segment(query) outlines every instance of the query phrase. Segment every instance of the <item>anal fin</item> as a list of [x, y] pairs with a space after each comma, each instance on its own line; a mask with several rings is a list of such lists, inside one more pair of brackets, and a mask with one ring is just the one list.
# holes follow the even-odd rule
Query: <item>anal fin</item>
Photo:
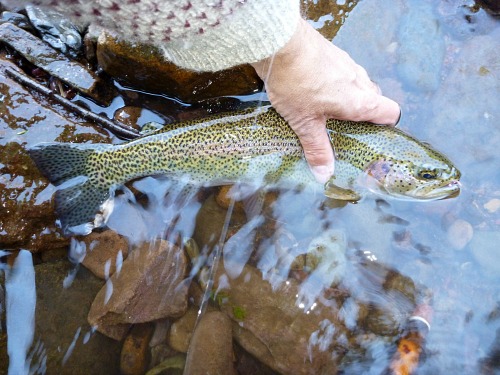
[[360, 195], [354, 191], [350, 189], [343, 188], [334, 183], [335, 177], [332, 177], [325, 185], [324, 194], [329, 198], [338, 200], [349, 201], [357, 201], [361, 199]]

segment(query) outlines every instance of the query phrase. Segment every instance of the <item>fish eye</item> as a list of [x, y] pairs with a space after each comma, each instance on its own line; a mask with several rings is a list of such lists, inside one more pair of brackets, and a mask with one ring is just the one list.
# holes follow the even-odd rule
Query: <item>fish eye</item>
[[429, 170], [422, 170], [424, 171], [420, 171], [418, 175], [419, 175], [420, 178], [428, 180], [436, 178], [437, 174], [435, 171]]

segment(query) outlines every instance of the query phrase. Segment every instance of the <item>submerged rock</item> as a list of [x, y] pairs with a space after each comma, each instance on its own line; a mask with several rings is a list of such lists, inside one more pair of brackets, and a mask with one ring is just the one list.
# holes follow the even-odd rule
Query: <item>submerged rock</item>
[[194, 307], [190, 307], [186, 313], [180, 318], [172, 323], [169, 336], [169, 341], [170, 347], [181, 353], [187, 353], [189, 346], [190, 341], [195, 328], [198, 315], [198, 309]]
[[144, 374], [148, 366], [149, 360], [149, 343], [153, 333], [153, 325], [149, 324], [141, 324], [139, 325], [135, 325], [127, 336], [122, 347], [120, 365], [120, 371], [121, 375], [140, 375]]
[[120, 40], [116, 37], [107, 33], [103, 33], [98, 37], [97, 50], [97, 59], [99, 64], [108, 74], [129, 86], [142, 90], [174, 96], [184, 101], [193, 102], [213, 97], [248, 94], [257, 91], [261, 86], [261, 82], [253, 68], [248, 65], [239, 66], [230, 69], [212, 73], [200, 73], [181, 69], [164, 59], [160, 51], [155, 47], [148, 45], [134, 44]]
[[83, 259], [82, 264], [94, 273], [98, 277], [102, 279], [106, 279], [115, 273], [115, 271], [121, 269], [123, 261], [128, 256], [128, 248], [129, 246], [127, 240], [110, 229], [103, 232], [94, 232], [82, 238], [82, 240], [86, 246], [86, 253]]
[[35, 267], [36, 277], [36, 307], [35, 338], [34, 343], [39, 342], [39, 347], [31, 364], [33, 368], [40, 366], [46, 366], [46, 374], [114, 374], [119, 372], [120, 344], [96, 332], [87, 322], [87, 313], [95, 295], [104, 282], [97, 278], [84, 268], [79, 269], [76, 275], [67, 261], [60, 261], [55, 263], [45, 263]]
[[188, 289], [189, 285], [184, 281], [187, 263], [184, 253], [177, 247], [165, 241], [161, 240], [155, 243], [146, 243], [132, 251], [124, 262], [120, 274], [116, 273], [107, 280], [106, 284], [98, 293], [92, 305], [88, 318], [89, 322], [101, 332], [118, 340], [123, 338], [131, 324], [148, 322], [169, 317], [178, 317], [184, 314], [187, 308]]
[[224, 313], [217, 311], [214, 311], [205, 313], [198, 324], [193, 334], [188, 353], [184, 373], [189, 374], [225, 374], [229, 375], [236, 374], [233, 364], [232, 335], [231, 321]]
[[262, 278], [262, 274], [253, 267], [246, 265], [238, 278], [230, 279], [226, 273], [223, 264], [219, 264], [214, 286], [216, 297], [221, 303], [221, 308], [233, 321], [233, 336], [245, 350], [276, 371], [288, 374], [336, 374], [338, 364], [343, 356], [343, 347], [347, 340], [345, 327], [337, 318], [337, 309], [319, 302], [306, 312], [296, 300], [299, 293], [298, 283], [291, 278], [277, 287]]

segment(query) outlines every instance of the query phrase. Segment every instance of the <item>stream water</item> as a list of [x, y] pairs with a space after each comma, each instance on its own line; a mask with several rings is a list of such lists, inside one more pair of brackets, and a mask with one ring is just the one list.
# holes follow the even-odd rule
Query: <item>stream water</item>
[[[279, 191], [265, 207], [245, 223], [232, 224], [231, 210], [216, 215], [208, 206], [210, 192], [176, 212], [171, 209], [172, 182], [161, 178], [149, 177], [135, 181], [128, 187], [149, 202], [137, 201], [129, 189], [115, 198], [114, 210], [106, 225], [134, 244], [161, 236], [175, 242], [179, 237], [196, 239], [203, 254], [205, 244], [226, 236], [224, 227], [232, 236], [218, 254], [231, 278], [239, 278], [247, 264], [257, 269], [263, 280], [277, 290], [288, 284], [290, 275], [297, 283], [296, 307], [300, 314], [312, 315], [321, 307], [333, 317], [327, 325], [324, 320], [306, 338], [310, 352], [302, 358], [305, 363], [320, 352], [339, 350], [342, 354], [337, 367], [347, 374], [380, 374], [389, 367], [399, 338], [416, 306], [424, 305], [433, 312], [427, 315], [431, 328], [427, 335], [418, 367], [418, 374], [491, 374], [500, 372], [500, 151], [500, 22], [482, 10], [473, 10], [471, 1], [396, 0], [392, 1], [371, 0], [359, 2], [345, 18], [345, 22], [333, 41], [364, 67], [386, 95], [400, 103], [403, 115], [399, 127], [444, 152], [462, 172], [462, 192], [457, 198], [421, 203], [383, 199], [369, 195], [356, 204], [335, 204], [318, 195], [313, 196], [295, 191]], [[39, 333], [33, 328], [35, 307], [39, 303], [34, 292], [36, 285], [30, 252], [21, 251], [12, 266], [1, 264], [5, 274], [0, 289], [0, 314], [6, 314], [6, 324], [0, 328], [8, 338], [9, 374], [45, 372], [44, 353]], [[59, 350], [65, 353], [61, 369], [70, 356], [79, 356], [74, 344], [80, 337], [80, 328], [69, 328], [70, 341], [61, 342]], [[296, 259], [315, 251], [326, 252], [315, 258], [317, 264], [297, 266]], [[319, 29], [333, 19], [327, 13], [312, 24]], [[265, 95], [261, 93], [237, 99], [244, 102], [266, 100]], [[66, 294], [72, 294], [71, 273], [65, 274]], [[252, 310], [246, 306], [246, 325], [257, 324], [251, 319]], [[270, 317], [262, 326], [267, 329], [279, 323]], [[162, 118], [147, 109], [144, 116], [157, 120]], [[71, 247], [73, 257], [78, 259], [78, 246]], [[294, 347], [295, 343], [283, 341], [280, 345]], [[239, 345], [245, 347], [244, 338], [238, 338]], [[327, 297], [335, 291], [343, 296]]]

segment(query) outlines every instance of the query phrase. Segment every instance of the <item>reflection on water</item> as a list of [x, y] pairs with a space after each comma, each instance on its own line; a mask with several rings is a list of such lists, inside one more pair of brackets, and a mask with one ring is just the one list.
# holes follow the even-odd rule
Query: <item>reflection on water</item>
[[[43, 373], [46, 359], [53, 372], [94, 369], [95, 362], [118, 362], [117, 342], [105, 339], [96, 330], [118, 339], [125, 337], [131, 324], [138, 327], [167, 304], [173, 309], [157, 322], [155, 334], [144, 334], [147, 348], [155, 348], [151, 366], [188, 349], [186, 344], [179, 343], [175, 324], [189, 316], [188, 307], [206, 313], [194, 317], [200, 323], [207, 312], [221, 311], [232, 320], [234, 342], [241, 360], [241, 348], [265, 364], [267, 373], [332, 373], [379, 374], [395, 366], [411, 368], [415, 363], [401, 353], [417, 354], [419, 373], [493, 374], [499, 370], [500, 324], [499, 255], [500, 193], [499, 156], [500, 34], [499, 21], [463, 1], [398, 0], [390, 3], [376, 0], [355, 5], [335, 41], [367, 69], [386, 94], [401, 103], [403, 114], [402, 128], [446, 153], [462, 171], [463, 192], [457, 198], [427, 203], [386, 200], [370, 195], [354, 205], [329, 201], [319, 194], [291, 190], [260, 194], [241, 194], [245, 199], [232, 200], [227, 192], [215, 188], [192, 190], [184, 184], [157, 177], [148, 177], [132, 182], [116, 193], [107, 226], [128, 241], [104, 231], [92, 237], [74, 239], [70, 248], [72, 266], [45, 264], [34, 266], [29, 252], [22, 251], [10, 263], [3, 263], [5, 297], [0, 294], [0, 312], [5, 309], [10, 373], [26, 373], [26, 368]], [[420, 325], [425, 341], [411, 340], [404, 344], [416, 316], [431, 324], [430, 332]], [[88, 326], [87, 314], [98, 290], [103, 299], [93, 303], [92, 311], [99, 310], [98, 325]], [[33, 330], [36, 306], [38, 316], [55, 316], [53, 322], [38, 322]], [[105, 281], [95, 279], [81, 264], [98, 269]], [[81, 319], [69, 322], [70, 308], [80, 310]], [[328, 13], [317, 17], [318, 28], [330, 21]], [[94, 260], [95, 250], [111, 252], [105, 259]], [[147, 257], [148, 251], [166, 260], [160, 265]], [[35, 293], [35, 270], [46, 277], [36, 277], [38, 300]], [[163, 292], [147, 294], [151, 304], [141, 297], [155, 289]], [[173, 246], [167, 246], [156, 238], [167, 239]], [[52, 330], [42, 329], [43, 324], [51, 325]], [[139, 304], [129, 308], [127, 300]], [[394, 361], [399, 354], [404, 361]], [[194, 323], [186, 330], [192, 333]]]

